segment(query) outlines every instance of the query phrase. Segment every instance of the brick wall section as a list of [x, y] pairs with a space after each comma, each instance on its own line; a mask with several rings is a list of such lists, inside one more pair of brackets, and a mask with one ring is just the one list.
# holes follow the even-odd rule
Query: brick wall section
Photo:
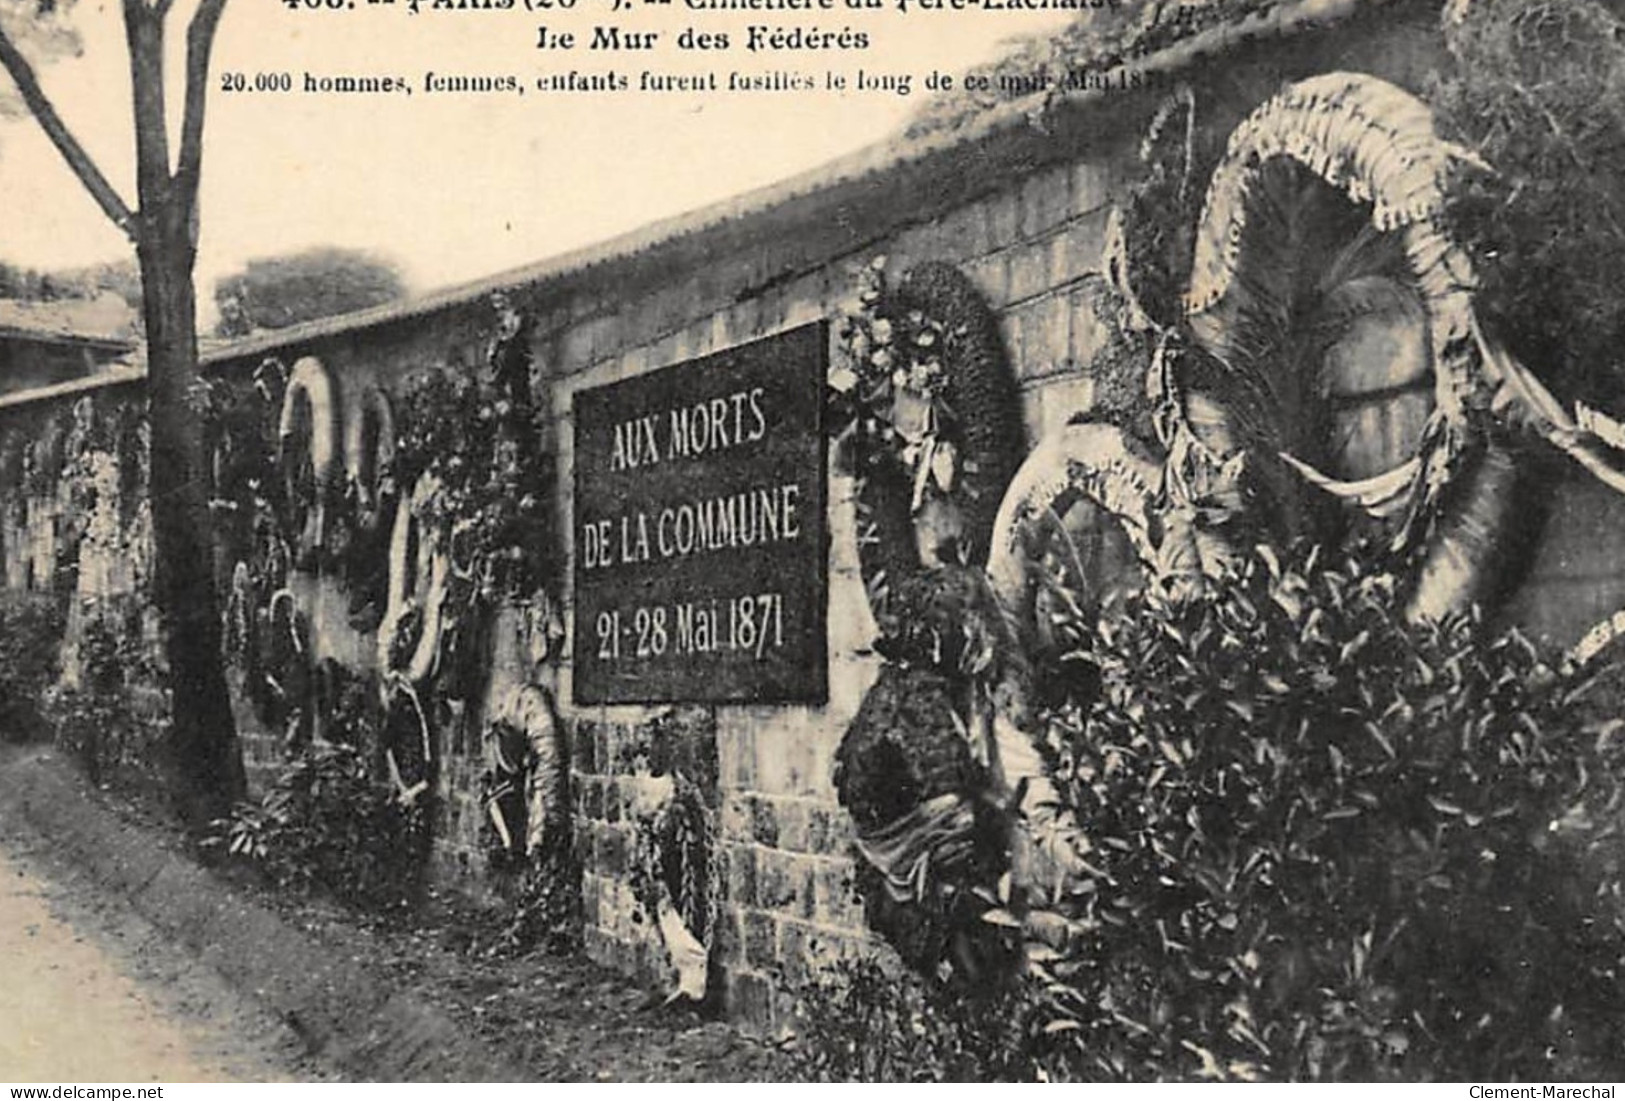
[[[627, 721], [605, 717], [607, 709], [599, 709], [597, 718], [578, 713], [572, 723], [572, 792], [577, 844], [584, 870], [585, 941], [590, 955], [658, 987], [668, 980], [668, 960], [654, 929], [654, 915], [636, 897], [638, 830], [647, 828], [668, 788], [659, 781], [676, 776], [699, 792], [713, 820], [717, 817], [718, 778], [716, 709], [688, 706], [664, 709]], [[719, 903], [727, 873], [718, 871], [709, 893], [713, 904]]]
[[[1092, 161], [1046, 169], [976, 202], [800, 273], [780, 270], [787, 261], [769, 252], [720, 259], [715, 270], [677, 281], [640, 300], [603, 303], [602, 314], [575, 302], [554, 315], [569, 322], [542, 337], [537, 352], [561, 380], [553, 396], [560, 458], [559, 513], [568, 527], [573, 476], [569, 411], [573, 392], [649, 371], [817, 319], [837, 317], [854, 290], [856, 268], [882, 254], [894, 276], [925, 260], [947, 260], [967, 271], [999, 314], [1026, 412], [1029, 441], [1089, 408], [1092, 392], [1086, 371], [1105, 334], [1092, 312], [1113, 175], [1109, 166]], [[828, 638], [831, 697], [825, 706], [726, 706], [711, 708], [717, 769], [719, 913], [711, 953], [727, 1003], [736, 1015], [771, 1033], [788, 1020], [787, 990], [826, 962], [882, 949], [867, 932], [853, 886], [850, 821], [837, 802], [831, 773], [835, 751], [879, 665], [871, 649], [876, 630], [858, 572], [852, 479], [831, 469]], [[564, 712], [574, 732], [573, 776], [583, 858], [589, 952], [602, 961], [658, 981], [666, 964], [651, 919], [626, 886], [625, 860], [632, 847], [628, 789], [653, 772], [648, 761], [623, 752], [664, 720], [661, 708], [572, 708], [565, 694]]]
[[[573, 707], [567, 638], [558, 667], [539, 674], [556, 699], [570, 740], [573, 811], [582, 864], [587, 948], [595, 958], [660, 984], [668, 966], [653, 921], [630, 886], [639, 820], [650, 815], [659, 778], [676, 771], [704, 788], [716, 827], [712, 953], [721, 993], [737, 1015], [770, 1032], [786, 1020], [783, 990], [823, 962], [880, 949], [867, 932], [852, 885], [851, 827], [834, 794], [833, 755], [877, 670], [874, 627], [858, 572], [852, 480], [832, 468], [829, 485], [829, 700], [824, 706]], [[571, 531], [572, 444], [571, 399], [576, 390], [640, 374], [819, 319], [838, 317], [853, 291], [855, 269], [883, 253], [897, 276], [919, 261], [944, 260], [962, 265], [998, 312], [1023, 399], [1029, 442], [1090, 407], [1088, 368], [1103, 332], [1090, 311], [1114, 172], [1108, 164], [1093, 161], [1052, 166], [932, 219], [841, 252], [802, 238], [761, 244], [645, 283], [652, 289], [628, 296], [618, 287], [516, 288], [517, 303], [539, 315], [534, 352], [551, 386], [559, 531]], [[415, 371], [445, 365], [470, 371], [480, 363], [486, 335], [483, 303], [451, 308], [425, 319], [278, 350], [285, 363], [316, 354], [330, 370], [346, 417], [368, 384], [393, 389]], [[451, 723], [441, 735], [434, 873], [441, 882], [482, 894], [486, 824], [478, 788], [485, 755], [477, 734]], [[299, 606], [311, 622], [315, 653], [363, 674], [374, 666], [376, 639], [349, 626], [344, 595], [332, 578], [306, 573], [295, 580]], [[488, 714], [503, 694], [537, 676], [515, 652], [510, 614], [497, 627]], [[238, 710], [250, 772], [261, 783], [280, 765], [282, 732], [261, 730], [246, 707]], [[570, 626], [569, 567], [558, 581]]]

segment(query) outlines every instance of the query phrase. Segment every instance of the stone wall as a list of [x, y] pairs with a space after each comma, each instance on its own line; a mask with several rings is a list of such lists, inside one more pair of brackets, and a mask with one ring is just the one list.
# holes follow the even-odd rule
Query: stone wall
[[[1090, 365], [1106, 337], [1094, 310], [1116, 149], [1034, 173], [991, 195], [859, 249], [831, 256], [816, 268], [758, 290], [736, 258], [718, 258], [716, 269], [647, 298], [616, 301], [558, 331], [539, 356], [559, 376], [553, 393], [561, 447], [559, 511], [569, 517], [571, 397], [573, 393], [823, 318], [837, 317], [856, 289], [856, 270], [879, 255], [897, 275], [927, 258], [961, 264], [999, 315], [1021, 388], [1030, 441], [1091, 407]], [[830, 698], [825, 706], [729, 706], [684, 709], [714, 731], [721, 847], [716, 888], [722, 898], [713, 954], [724, 967], [727, 1000], [741, 1015], [770, 1030], [784, 1021], [780, 992], [821, 962], [875, 950], [853, 890], [849, 821], [837, 802], [832, 777], [833, 755], [879, 665], [870, 648], [876, 631], [858, 571], [852, 479], [836, 467], [830, 474], [828, 657]], [[658, 969], [663, 961], [650, 922], [628, 887], [625, 869], [637, 788], [656, 758], [641, 749], [664, 720], [659, 708], [569, 706], [566, 690], [564, 712], [573, 725], [591, 952], [603, 962]]]
[[[555, 666], [529, 671], [513, 645], [514, 612], [498, 618], [487, 712], [515, 688], [538, 677], [553, 694], [569, 733], [576, 835], [583, 861], [588, 950], [601, 961], [663, 982], [668, 962], [654, 921], [632, 886], [637, 833], [652, 815], [651, 784], [675, 771], [702, 790], [715, 820], [713, 955], [726, 999], [740, 1014], [769, 1029], [778, 1022], [777, 991], [817, 962], [873, 950], [852, 885], [849, 822], [837, 803], [831, 775], [834, 750], [878, 667], [870, 648], [876, 631], [858, 573], [852, 479], [835, 467], [830, 471], [828, 656], [830, 699], [824, 706], [576, 707], [571, 700], [568, 640]], [[575, 391], [660, 368], [822, 318], [837, 317], [854, 290], [855, 269], [884, 254], [898, 273], [927, 258], [959, 262], [998, 311], [1023, 393], [1030, 441], [1090, 407], [1089, 366], [1104, 337], [1092, 307], [1110, 195], [1111, 161], [1099, 157], [1051, 167], [937, 218], [845, 251], [839, 242], [809, 270], [786, 276], [798, 259], [793, 246], [719, 258], [712, 269], [690, 272], [645, 296], [548, 294], [515, 287], [516, 298], [541, 314], [533, 355], [549, 383], [555, 429], [558, 529], [571, 530], [571, 401]], [[488, 334], [481, 326], [489, 306], [480, 301], [381, 328], [287, 343], [265, 350], [287, 364], [314, 355], [331, 373], [341, 423], [357, 416], [368, 386], [396, 389], [410, 374], [430, 368], [478, 370]], [[434, 855], [441, 880], [484, 894], [485, 815], [478, 794], [485, 747], [463, 734], [440, 733], [440, 820]], [[341, 580], [319, 568], [297, 571], [289, 585], [310, 625], [314, 660], [332, 659], [361, 676], [376, 672], [376, 637], [352, 627]], [[283, 760], [282, 731], [265, 730], [245, 704], [237, 713], [252, 780], [261, 785]], [[36, 504], [28, 546], [40, 572], [56, 529]], [[211, 368], [226, 377], [248, 375], [264, 357], [221, 354]], [[570, 574], [556, 579], [569, 624]], [[71, 399], [25, 406], [29, 418]]]
[[[430, 324], [385, 326], [363, 333], [345, 333], [319, 342], [282, 344], [267, 351], [286, 365], [310, 355], [321, 361], [333, 381], [335, 410], [341, 430], [362, 415], [362, 403], [374, 388], [397, 396], [408, 379], [427, 371], [472, 372], [483, 369], [491, 322], [485, 302], [479, 308], [445, 311]], [[490, 684], [484, 700], [474, 702], [470, 720], [432, 724], [437, 743], [437, 817], [432, 855], [436, 879], [483, 894], [487, 817], [481, 798], [480, 777], [488, 762], [477, 731], [486, 717], [533, 677], [518, 653], [514, 610], [501, 609], [492, 628]], [[308, 618], [313, 664], [330, 659], [363, 680], [378, 675], [378, 638], [375, 630], [357, 628], [351, 621], [351, 596], [340, 576], [320, 565], [295, 572], [290, 581], [300, 612]], [[252, 788], [261, 789], [286, 760], [284, 731], [266, 729], [243, 698], [239, 678], [235, 710]], [[235, 357], [227, 354], [211, 365], [217, 375], [242, 381], [263, 362], [263, 356]], [[229, 576], [230, 563], [223, 563], [219, 575]]]

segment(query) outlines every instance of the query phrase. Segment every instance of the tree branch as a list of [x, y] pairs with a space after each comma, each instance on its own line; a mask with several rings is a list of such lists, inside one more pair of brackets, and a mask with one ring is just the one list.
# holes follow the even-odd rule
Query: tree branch
[[0, 62], [12, 79], [29, 110], [74, 173], [106, 216], [133, 242], [137, 234], [132, 211], [67, 127], [40, 86], [31, 66], [4, 30], [0, 28]]
[[203, 0], [188, 27], [187, 38], [186, 79], [183, 120], [175, 179], [179, 199], [190, 207], [195, 204], [201, 171], [202, 145], [210, 61], [215, 34], [227, 0]]
[[170, 164], [164, 74], [164, 19], [143, 0], [122, 0], [130, 64], [137, 158], [138, 201], [143, 214], [154, 213], [146, 208], [156, 200], [167, 200]]

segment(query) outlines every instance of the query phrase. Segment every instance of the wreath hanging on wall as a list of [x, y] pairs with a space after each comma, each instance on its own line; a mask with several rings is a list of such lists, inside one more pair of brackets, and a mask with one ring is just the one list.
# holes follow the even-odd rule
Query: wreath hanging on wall
[[983, 719], [1002, 663], [1021, 657], [982, 571], [999, 503], [1022, 450], [1022, 430], [1015, 387], [993, 312], [968, 278], [947, 264], [927, 263], [912, 270], [893, 288], [880, 258], [861, 271], [857, 308], [842, 328], [845, 357], [834, 365], [830, 381], [836, 424], [857, 480], [859, 566], [881, 636], [875, 647], [888, 661], [842, 739], [835, 771], [836, 790], [857, 824], [861, 890], [872, 924], [915, 965], [929, 971], [951, 957], [960, 959], [960, 973], [986, 962], [986, 939], [975, 935], [981, 908], [968, 886], [1002, 870], [1008, 826], [990, 796], [996, 784]]

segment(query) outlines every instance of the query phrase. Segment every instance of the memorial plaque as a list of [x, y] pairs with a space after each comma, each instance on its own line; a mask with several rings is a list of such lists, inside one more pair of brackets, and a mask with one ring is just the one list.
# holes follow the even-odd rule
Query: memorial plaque
[[574, 697], [577, 703], [730, 702], [822, 702], [827, 698], [825, 449], [822, 415], [828, 348], [828, 326], [822, 322], [574, 395]]

